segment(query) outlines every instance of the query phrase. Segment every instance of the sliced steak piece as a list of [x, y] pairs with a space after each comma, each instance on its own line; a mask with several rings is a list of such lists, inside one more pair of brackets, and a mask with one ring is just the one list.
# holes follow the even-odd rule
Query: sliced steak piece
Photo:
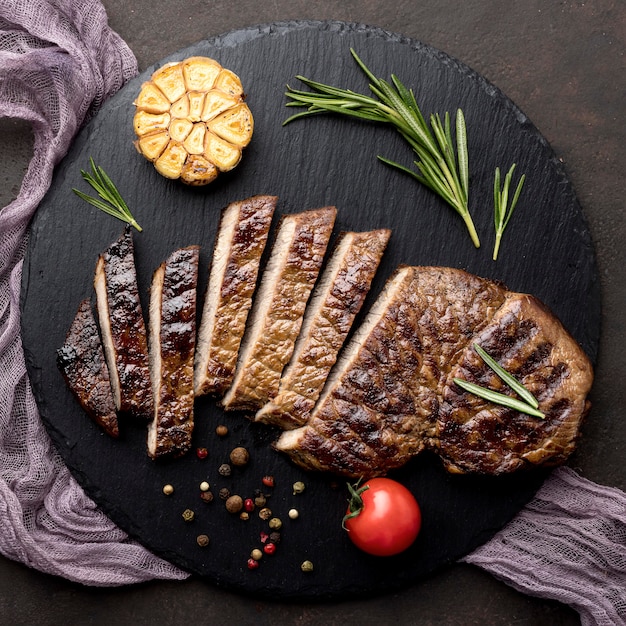
[[276, 448], [287, 453], [299, 464], [312, 469], [322, 469], [352, 477], [380, 475], [402, 465], [425, 448], [427, 440], [436, 435], [436, 423], [439, 407], [439, 386], [475, 328], [482, 327], [504, 299], [503, 290], [493, 283], [462, 273], [462, 281], [455, 270], [444, 268], [422, 269], [402, 266], [389, 280], [364, 321], [344, 350], [307, 425], [299, 429], [285, 432], [276, 443]]
[[280, 377], [293, 352], [295, 342], [300, 330], [306, 305], [321, 268], [336, 216], [336, 207], [323, 208], [282, 216], [270, 258], [263, 274], [251, 313], [250, 325], [244, 337], [233, 382], [223, 399], [223, 405], [228, 410], [239, 409], [256, 411], [277, 393]]
[[211, 394], [222, 395], [231, 384], [234, 374], [239, 350], [257, 281], [261, 257], [266, 246], [269, 231], [277, 202], [277, 196], [256, 196], [229, 205], [223, 212], [214, 250], [198, 336], [195, 361], [195, 395]]
[[[275, 446], [306, 468], [325, 470], [352, 477], [381, 475], [399, 466], [426, 447], [440, 454], [449, 471], [499, 474], [533, 464], [563, 462], [573, 449], [580, 421], [589, 407], [586, 400], [592, 381], [592, 368], [586, 356], [554, 316], [532, 297], [512, 293], [496, 283], [450, 268], [401, 268], [390, 282], [339, 361], [307, 425], [282, 434]], [[475, 342], [480, 344], [522, 380], [536, 395], [547, 419], [533, 418], [483, 401], [451, 385], [454, 375], [498, 387], [497, 382], [471, 348]]]
[[119, 426], [109, 376], [99, 333], [92, 311], [90, 299], [85, 299], [80, 304], [78, 310], [67, 334], [64, 345], [57, 351], [57, 362], [67, 384], [89, 416], [109, 435], [115, 438], [119, 437]]
[[191, 246], [175, 251], [154, 273], [150, 291], [150, 366], [153, 386], [154, 414], [148, 429], [148, 452], [152, 459], [166, 455], [181, 456], [190, 449], [194, 422], [193, 368], [196, 331], [196, 289], [197, 285], [199, 246]]
[[278, 394], [256, 413], [255, 421], [277, 425], [285, 429], [295, 428], [305, 424], [321, 392], [328, 375], [364, 301], [382, 257], [391, 233], [387, 228], [361, 233], [351, 232], [343, 234], [331, 257], [313, 294], [306, 311], [301, 331], [295, 346], [293, 355], [281, 378]]
[[152, 412], [152, 394], [149, 370], [147, 340], [145, 325], [138, 290], [134, 254], [134, 246], [130, 228], [126, 228], [121, 237], [99, 256], [96, 266], [94, 281], [98, 316], [104, 350], [109, 372], [116, 407], [119, 411], [132, 414], [148, 420]]
[[[505, 302], [488, 325], [475, 336], [451, 371], [443, 391], [443, 400], [438, 419], [437, 449], [448, 471], [462, 473], [502, 474], [530, 465], [553, 465], [563, 462], [575, 449], [581, 424], [590, 407], [587, 397], [593, 378], [592, 368], [585, 354], [550, 311], [534, 297], [522, 294], [508, 293]], [[453, 381], [454, 376], [505, 393], [512, 393], [485, 364], [472, 347], [473, 343], [480, 345], [501, 365], [535, 395], [545, 416], [544, 420], [489, 403], [460, 389]]]

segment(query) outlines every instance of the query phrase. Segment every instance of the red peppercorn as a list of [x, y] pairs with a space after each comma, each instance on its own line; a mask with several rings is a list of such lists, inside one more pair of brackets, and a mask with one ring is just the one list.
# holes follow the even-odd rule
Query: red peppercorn
[[260, 539], [261, 543], [266, 544], [269, 538], [269, 534], [265, 532], [261, 532], [260, 535]]
[[248, 569], [253, 570], [258, 568], [260, 564], [259, 565], [259, 561], [254, 559], [255, 558], [249, 558], [247, 562], [247, 565]]
[[208, 451], [207, 448], [202, 447], [198, 447], [196, 451], [196, 454], [199, 459], [206, 459], [208, 455]]
[[276, 544], [269, 542], [264, 545], [263, 549], [264, 553], [268, 555], [272, 555], [275, 553], [276, 549]]
[[274, 477], [269, 475], [267, 475], [263, 477], [262, 482], [266, 487], [274, 487], [275, 481], [274, 482]]
[[254, 511], [255, 505], [254, 500], [251, 498], [246, 498], [244, 502], [244, 507], [245, 511], [250, 512]]

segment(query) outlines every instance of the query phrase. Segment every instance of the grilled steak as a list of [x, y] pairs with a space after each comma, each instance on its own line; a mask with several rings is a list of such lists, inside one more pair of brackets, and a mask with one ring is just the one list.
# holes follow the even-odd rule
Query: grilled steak
[[[324, 470], [352, 477], [380, 475], [398, 467], [427, 447], [440, 455], [448, 471], [503, 474], [526, 465], [562, 463], [574, 448], [581, 420], [588, 409], [586, 398], [594, 378], [589, 360], [556, 318], [532, 297], [508, 292], [503, 286], [452, 268], [407, 267], [397, 270], [340, 359], [307, 425], [282, 434], [275, 446], [305, 468]], [[486, 402], [458, 388], [451, 380], [456, 376], [498, 387], [492, 373], [473, 351], [473, 343], [480, 344], [523, 382], [537, 396], [546, 419], [533, 418]]]
[[148, 361], [147, 338], [137, 284], [133, 242], [130, 228], [126, 228], [121, 237], [99, 256], [96, 266], [94, 281], [97, 303], [97, 309], [103, 345], [116, 407], [119, 411], [126, 412], [148, 420], [152, 411], [152, 394]]
[[150, 367], [153, 387], [154, 407], [153, 419], [148, 428], [148, 453], [153, 458], [169, 455], [179, 456], [187, 452], [191, 445], [194, 401], [193, 382], [193, 370], [196, 328], [196, 294], [199, 246], [192, 246], [174, 251], [154, 273], [150, 291]]
[[343, 234], [326, 268], [306, 310], [301, 332], [296, 343], [293, 356], [280, 381], [279, 393], [256, 413], [255, 421], [278, 425], [285, 429], [295, 428], [305, 424], [321, 392], [327, 377], [368, 292], [391, 233], [387, 228], [373, 231], [360, 233], [351, 232]]
[[75, 395], [82, 407], [88, 414], [106, 433], [115, 438], [119, 436], [118, 421], [113, 398], [108, 371], [97, 326], [92, 312], [90, 299], [85, 299], [80, 304], [78, 310], [69, 330], [64, 344], [57, 352], [57, 361], [68, 386]]
[[509, 472], [528, 465], [554, 464], [566, 459], [574, 450], [581, 422], [590, 407], [586, 397], [592, 382], [591, 366], [579, 346], [568, 336], [558, 320], [534, 297], [522, 294], [508, 293], [504, 303], [487, 326], [473, 338], [472, 342], [481, 346], [535, 395], [546, 418], [541, 420], [504, 407], [498, 407], [462, 390], [452, 381], [455, 376], [504, 393], [510, 393], [500, 380], [469, 345], [454, 365], [442, 391], [442, 401], [437, 422], [437, 449], [447, 469], [452, 472], [476, 472], [494, 474]]
[[265, 248], [272, 219], [277, 201], [276, 196], [257, 196], [233, 203], [224, 210], [214, 248], [210, 274], [205, 297], [197, 344], [195, 362], [195, 395], [211, 394], [222, 395], [230, 385], [233, 378], [240, 345], [244, 332], [256, 285], [261, 257]]
[[300, 330], [306, 305], [320, 270], [332, 231], [336, 214], [336, 207], [323, 208], [282, 216], [269, 261], [263, 275], [251, 314], [250, 326], [243, 340], [240, 356], [233, 382], [223, 399], [225, 409], [243, 409], [256, 411], [277, 393], [280, 377], [293, 352], [295, 342]]

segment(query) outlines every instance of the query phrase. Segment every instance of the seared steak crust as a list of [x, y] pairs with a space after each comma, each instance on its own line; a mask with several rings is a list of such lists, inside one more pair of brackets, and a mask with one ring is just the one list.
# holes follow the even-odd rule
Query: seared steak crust
[[230, 204], [223, 212], [219, 230], [216, 240], [198, 336], [195, 364], [195, 395], [211, 394], [222, 395], [232, 383], [240, 346], [252, 302], [252, 298], [256, 285], [261, 257], [266, 246], [270, 226], [277, 202], [277, 196], [256, 196]]
[[146, 330], [138, 290], [131, 230], [127, 227], [121, 237], [99, 256], [96, 267], [94, 282], [97, 300], [97, 308], [104, 349], [117, 409], [148, 420], [152, 411], [152, 393], [150, 379]]
[[568, 336], [558, 320], [534, 297], [521, 294], [508, 293], [505, 302], [485, 329], [476, 335], [472, 342], [480, 345], [535, 395], [547, 419], [541, 420], [504, 407], [498, 407], [460, 389], [451, 381], [455, 376], [504, 393], [512, 393], [484, 363], [469, 344], [452, 370], [443, 391], [438, 421], [438, 451], [448, 470], [454, 472], [506, 473], [528, 465], [553, 465], [566, 459], [574, 450], [581, 423], [589, 408], [586, 393], [592, 382], [591, 368], [581, 348]]
[[343, 233], [312, 297], [306, 311], [302, 328], [295, 347], [292, 359], [281, 377], [278, 394], [256, 414], [255, 421], [277, 425], [285, 429], [296, 428], [306, 422], [321, 392], [328, 375], [366, 297], [392, 231], [381, 229], [376, 231]]
[[106, 433], [115, 438], [119, 436], [118, 421], [113, 398], [108, 371], [97, 326], [92, 312], [90, 299], [85, 299], [80, 304], [78, 310], [69, 330], [64, 344], [57, 352], [57, 361], [68, 386], [74, 394], [85, 411]]
[[176, 251], [155, 271], [151, 285], [150, 316], [150, 360], [154, 400], [154, 415], [148, 430], [148, 453], [153, 458], [169, 455], [180, 456], [190, 449], [194, 422], [193, 366], [196, 331], [196, 294], [199, 246], [191, 246]]
[[[285, 432], [275, 444], [295, 461], [306, 468], [326, 470], [352, 477], [381, 475], [403, 464], [426, 447], [441, 455], [447, 469], [454, 472], [505, 473], [530, 464], [563, 462], [574, 448], [578, 427], [587, 409], [586, 397], [592, 383], [592, 370], [588, 359], [554, 316], [533, 298], [508, 292], [503, 286], [452, 268], [413, 267], [401, 268], [391, 280], [341, 358], [308, 424], [299, 429]], [[498, 383], [471, 347], [478, 342], [532, 390], [547, 414], [545, 421], [493, 405], [460, 390], [451, 380], [457, 376], [498, 388]]]

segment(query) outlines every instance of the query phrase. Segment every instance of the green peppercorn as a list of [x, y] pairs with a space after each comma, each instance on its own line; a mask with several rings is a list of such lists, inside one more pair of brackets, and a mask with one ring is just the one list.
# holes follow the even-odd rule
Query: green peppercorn
[[282, 522], [280, 519], [275, 517], [270, 519], [268, 524], [270, 529], [275, 530], [279, 530], [282, 526]]
[[162, 492], [163, 490], [164, 495], [168, 496], [173, 494], [174, 492], [174, 487], [170, 484], [166, 484], [163, 488]]
[[296, 495], [302, 493], [305, 489], [305, 485], [302, 481], [298, 481], [293, 484], [292, 488], [293, 490], [293, 494]]
[[191, 509], [187, 509], [183, 511], [182, 516], [185, 522], [189, 522], [193, 521], [195, 516], [194, 512]]
[[313, 567], [313, 563], [309, 560], [305, 560], [301, 565], [301, 570], [304, 572], [312, 572], [314, 568]]
[[262, 558], [263, 554], [262, 550], [261, 550], [257, 548], [253, 549], [250, 556], [256, 561], [260, 560]]
[[262, 494], [255, 496], [254, 500], [254, 504], [255, 506], [260, 508], [264, 507], [267, 501], [266, 497]]

